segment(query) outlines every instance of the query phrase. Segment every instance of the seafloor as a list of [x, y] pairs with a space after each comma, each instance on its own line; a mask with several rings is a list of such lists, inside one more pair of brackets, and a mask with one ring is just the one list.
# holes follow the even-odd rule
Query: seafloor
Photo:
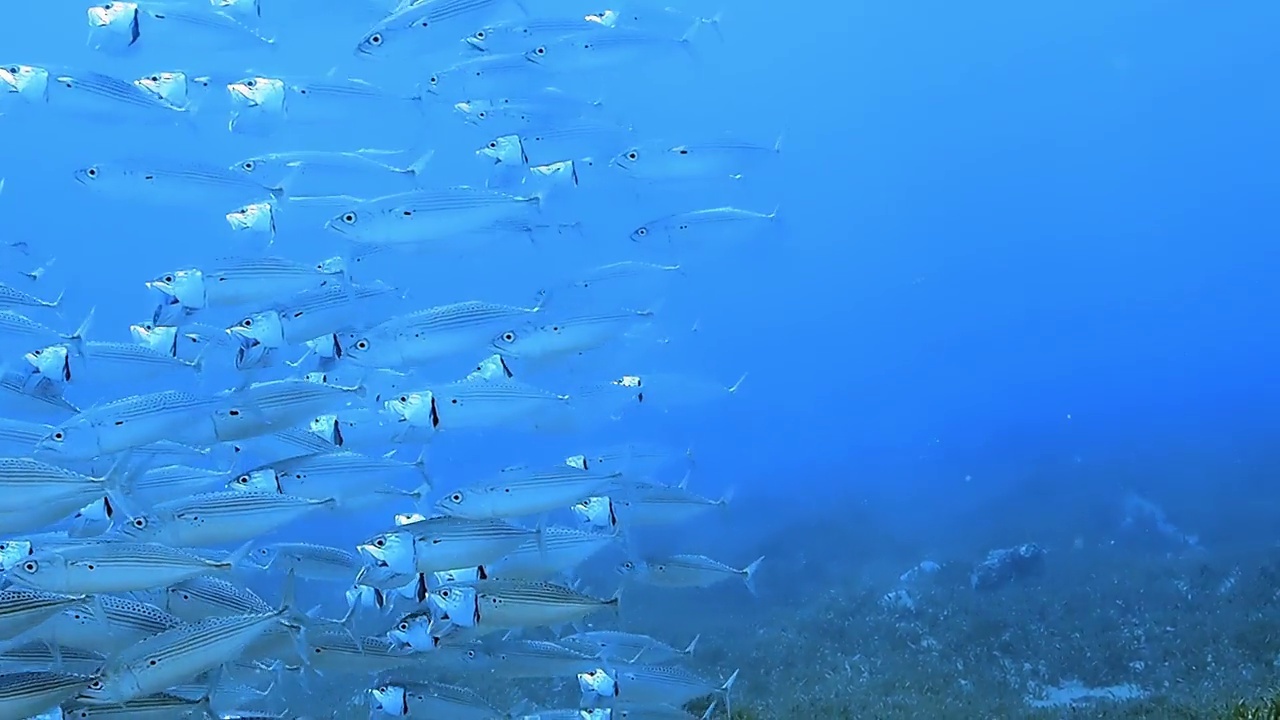
[[[759, 599], [690, 594], [683, 600], [636, 591], [627, 601], [646, 617], [634, 620], [644, 629], [678, 641], [702, 632], [697, 654], [699, 666], [743, 668], [733, 695], [734, 718], [916, 719], [959, 718], [1280, 718], [1280, 706], [1263, 703], [1280, 681], [1280, 547], [1213, 549], [1168, 543], [1166, 538], [1107, 532], [1090, 539], [1060, 535], [1065, 522], [1045, 531], [1052, 541], [1042, 571], [995, 590], [977, 591], [970, 586], [970, 569], [985, 556], [985, 529], [946, 545], [939, 572], [923, 580], [903, 585], [897, 576], [922, 559], [912, 547], [866, 510], [820, 522], [812, 519], [776, 534], [759, 549], [771, 551], [768, 575], [762, 571]], [[886, 592], [907, 587], [915, 607], [884, 602]], [[1008, 516], [997, 512], [989, 526], [1007, 525]], [[1034, 529], [1035, 518], [1020, 519]]]

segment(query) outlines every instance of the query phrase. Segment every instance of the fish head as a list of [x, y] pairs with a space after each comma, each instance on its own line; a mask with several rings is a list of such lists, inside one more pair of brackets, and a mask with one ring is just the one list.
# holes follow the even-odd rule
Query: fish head
[[387, 634], [389, 639], [401, 648], [419, 652], [433, 650], [435, 643], [430, 633], [431, 621], [431, 613], [418, 611], [409, 614], [401, 618]]
[[90, 706], [107, 706], [123, 704], [129, 700], [146, 694], [139, 685], [134, 674], [126, 670], [117, 674], [105, 669], [94, 676], [76, 696], [75, 701], [80, 704]]
[[482, 566], [471, 567], [432, 572], [432, 578], [437, 585], [451, 585], [473, 583], [481, 579], [485, 579], [487, 574]]
[[185, 108], [190, 100], [189, 83], [186, 73], [179, 71], [162, 71], [153, 73], [134, 80], [133, 85], [149, 93], [161, 101], [175, 108]]
[[470, 124], [478, 125], [489, 119], [491, 115], [489, 102], [477, 100], [466, 100], [454, 104], [455, 111], [462, 114], [464, 121]]
[[273, 311], [261, 311], [248, 316], [227, 329], [227, 333], [243, 342], [250, 341], [269, 348], [286, 346], [283, 325], [277, 312]]
[[330, 413], [315, 417], [308, 424], [308, 430], [313, 434], [336, 446], [340, 447], [343, 443], [340, 423], [337, 415]]
[[8, 572], [22, 560], [33, 553], [33, 545], [30, 540], [11, 539], [0, 542], [0, 571]]
[[361, 213], [354, 209], [348, 209], [327, 221], [325, 225], [326, 229], [341, 235], [348, 236], [353, 236], [361, 230], [364, 226], [363, 218]]
[[416, 564], [415, 541], [412, 533], [402, 530], [396, 530], [377, 535], [357, 547], [360, 551], [397, 574], [416, 574]]
[[574, 504], [571, 509], [578, 517], [581, 523], [597, 529], [612, 529], [616, 524], [616, 518], [613, 511], [613, 505], [611, 499], [606, 496], [595, 496]]
[[439, 418], [434, 393], [429, 390], [405, 393], [384, 402], [384, 406], [388, 412], [397, 417], [398, 421], [406, 423], [414, 427], [434, 428], [439, 426]]
[[48, 70], [44, 68], [30, 65], [18, 64], [10, 64], [0, 68], [0, 89], [7, 93], [13, 93], [30, 102], [42, 102], [46, 100], [50, 74]]
[[18, 585], [31, 588], [53, 591], [58, 591], [64, 587], [71, 569], [69, 561], [61, 554], [50, 552], [36, 552], [21, 558], [10, 568], [6, 571], [6, 578]]
[[576, 674], [583, 697], [612, 698], [617, 696], [617, 684], [614, 678], [605, 670], [600, 668]]
[[275, 223], [274, 218], [274, 209], [271, 203], [266, 201], [250, 204], [225, 214], [225, 218], [233, 231], [255, 231], [261, 233], [274, 234]]
[[481, 487], [471, 489], [455, 489], [448, 493], [435, 504], [434, 508], [439, 514], [454, 517], [484, 517], [488, 515], [487, 493]]
[[135, 343], [171, 356], [177, 356], [177, 345], [178, 327], [170, 325], [158, 325], [154, 323], [149, 322], [130, 325], [130, 333]]
[[509, 134], [492, 139], [476, 151], [477, 155], [492, 158], [495, 164], [522, 165], [527, 162], [527, 156], [523, 147], [523, 143], [519, 135]]
[[273, 545], [263, 545], [252, 550], [246, 558], [249, 563], [262, 569], [269, 569], [279, 554], [279, 550], [277, 546]]
[[594, 22], [606, 28], [615, 28], [622, 16], [620, 12], [615, 10], [606, 10], [599, 13], [586, 14], [584, 18], [587, 22]]
[[164, 534], [164, 526], [160, 519], [155, 515], [147, 513], [140, 513], [129, 517], [122, 522], [119, 529], [120, 534], [137, 542], [144, 542], [156, 540]]
[[648, 573], [649, 567], [644, 561], [628, 559], [618, 564], [615, 569], [618, 574], [624, 577], [641, 577]]
[[406, 717], [410, 715], [409, 694], [403, 686], [393, 685], [384, 685], [369, 689], [371, 709], [375, 712], [390, 716]]
[[514, 375], [501, 354], [494, 354], [481, 361], [473, 371], [467, 376], [465, 380], [475, 380], [511, 379]]
[[137, 23], [138, 7], [136, 3], [114, 0], [114, 1], [92, 6], [87, 9], [87, 18], [89, 26], [96, 29], [118, 29]]
[[355, 48], [355, 54], [370, 57], [382, 55], [384, 47], [388, 45], [388, 31], [384, 28], [376, 28], [366, 33], [357, 44]]
[[108, 182], [107, 178], [112, 174], [107, 167], [99, 165], [90, 165], [76, 170], [73, 175], [74, 179], [79, 183], [87, 187], [100, 188]]
[[168, 297], [176, 300], [186, 308], [193, 309], [201, 309], [205, 307], [205, 279], [203, 273], [197, 269], [185, 269], [166, 273], [146, 283], [146, 287]]
[[239, 474], [227, 482], [226, 487], [232, 490], [259, 492], [270, 492], [277, 493], [281, 492], [277, 472], [270, 468], [262, 468]]
[[610, 162], [610, 166], [620, 168], [624, 170], [630, 170], [634, 168], [641, 158], [641, 149], [633, 147], [614, 157]]
[[440, 620], [447, 620], [459, 627], [474, 627], [475, 622], [477, 595], [475, 588], [465, 585], [445, 585], [428, 594], [426, 601], [432, 616]]
[[286, 87], [282, 79], [259, 76], [248, 77], [226, 85], [227, 90], [232, 102], [246, 108], [258, 108], [282, 112], [284, 108]]
[[554, 57], [555, 54], [545, 45], [540, 45], [528, 51], [524, 55], [526, 59], [532, 62], [540, 64], [544, 62], [550, 57]]
[[245, 20], [250, 20], [261, 17], [261, 9], [260, 0], [211, 0], [211, 3], [222, 12], [229, 16]]
[[379, 338], [368, 335], [364, 335], [347, 344], [343, 351], [346, 358], [352, 362], [364, 365], [378, 365], [376, 354], [383, 350], [392, 350], [392, 343], [387, 343], [388, 347], [384, 349]]
[[461, 40], [471, 48], [479, 52], [488, 52], [490, 49], [490, 40], [494, 33], [494, 28], [490, 27], [487, 27], [477, 30]]
[[68, 348], [64, 345], [55, 345], [25, 353], [24, 357], [31, 366], [42, 375], [63, 382], [71, 382], [71, 371]]
[[634, 230], [630, 235], [630, 239], [635, 242], [644, 242], [648, 240], [653, 232], [648, 225], [642, 225]]
[[90, 459], [102, 455], [97, 433], [93, 427], [87, 423], [72, 422], [56, 428], [38, 442], [36, 448], [37, 452], [47, 453], [52, 457], [67, 459]]
[[114, 510], [105, 497], [98, 499], [87, 505], [76, 513], [71, 520], [71, 525], [67, 532], [69, 537], [77, 538], [94, 537], [104, 534], [110, 527]]

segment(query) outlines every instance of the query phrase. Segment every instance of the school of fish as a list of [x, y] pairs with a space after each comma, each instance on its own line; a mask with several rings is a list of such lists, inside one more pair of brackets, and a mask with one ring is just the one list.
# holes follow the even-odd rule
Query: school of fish
[[[607, 8], [573, 0], [174, 0], [152, 3], [115, 0], [85, 8], [93, 68], [0, 61], [0, 127], [11, 121], [77, 124], [103, 133], [215, 133], [238, 154], [221, 164], [172, 149], [97, 157], [108, 145], [79, 147], [85, 161], [54, 191], [97, 194], [145, 223], [151, 208], [180, 209], [195, 227], [212, 216], [221, 241], [190, 249], [191, 263], [127, 279], [156, 298], [127, 329], [93, 322], [101, 307], [68, 308], [56, 286], [67, 248], [55, 238], [2, 238], [0, 296], [0, 718], [379, 718], [637, 720], [726, 716], [739, 667], [708, 667], [696, 654], [698, 638], [655, 637], [628, 629], [628, 591], [637, 583], [698, 593], [712, 606], [737, 583], [752, 591], [761, 558], [645, 553], [646, 532], [679, 539], [681, 528], [729, 505], [731, 482], [704, 489], [689, 447], [632, 435], [634, 417], [657, 423], [718, 402], [733, 403], [747, 368], [664, 367], [659, 359], [696, 333], [697, 307], [672, 307], [667, 292], [687, 281], [693, 250], [728, 264], [746, 241], [777, 234], [777, 209], [715, 201], [771, 172], [782, 142], [690, 127], [673, 139], [647, 134], [616, 115], [607, 90], [618, 71], [669, 61], [694, 74], [722, 40], [720, 18], [647, 0], [620, 0]], [[432, 293], [465, 258], [502, 262], [509, 247], [543, 258], [508, 298]], [[308, 22], [341, 39], [334, 47], [297, 41]], [[594, 226], [585, 208], [604, 205], [621, 229]], [[518, 443], [541, 450], [511, 462], [501, 450]], [[327, 138], [298, 148], [293, 138]]]

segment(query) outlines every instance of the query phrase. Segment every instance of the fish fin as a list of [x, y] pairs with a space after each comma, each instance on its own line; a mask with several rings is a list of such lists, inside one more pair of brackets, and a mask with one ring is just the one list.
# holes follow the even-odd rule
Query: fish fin
[[723, 510], [727, 510], [736, 494], [736, 488], [731, 487], [722, 494], [721, 498], [714, 503]]
[[615, 593], [604, 603], [609, 606], [616, 617], [621, 617], [621, 598], [627, 585], [623, 584], [618, 587]]
[[744, 581], [747, 588], [753, 595], [757, 595], [755, 583], [755, 576], [764, 557], [762, 555], [746, 567], [743, 571], [745, 576]]
[[238, 548], [227, 555], [218, 565], [232, 569], [238, 568], [245, 560], [253, 550], [257, 542], [256, 538], [245, 543]]
[[718, 699], [712, 700], [712, 702], [704, 713], [700, 718], [700, 720], [710, 720], [714, 716], [714, 712], [717, 707], [718, 703]]
[[[773, 151], [780, 154], [782, 151], [782, 147], [785, 135], [786, 133], [780, 132], [775, 141], [773, 147]], [[774, 211], [776, 214], [776, 206]]]
[[679, 489], [684, 490], [688, 488], [688, 484], [693, 470], [686, 470], [685, 474], [677, 485], [676, 487]]

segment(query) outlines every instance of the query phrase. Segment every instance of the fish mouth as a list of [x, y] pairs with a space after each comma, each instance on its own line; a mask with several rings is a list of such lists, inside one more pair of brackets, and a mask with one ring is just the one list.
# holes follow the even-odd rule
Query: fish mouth
[[108, 27], [113, 20], [108, 9], [101, 7], [92, 7], [88, 9], [88, 19], [90, 27], [97, 28]]

